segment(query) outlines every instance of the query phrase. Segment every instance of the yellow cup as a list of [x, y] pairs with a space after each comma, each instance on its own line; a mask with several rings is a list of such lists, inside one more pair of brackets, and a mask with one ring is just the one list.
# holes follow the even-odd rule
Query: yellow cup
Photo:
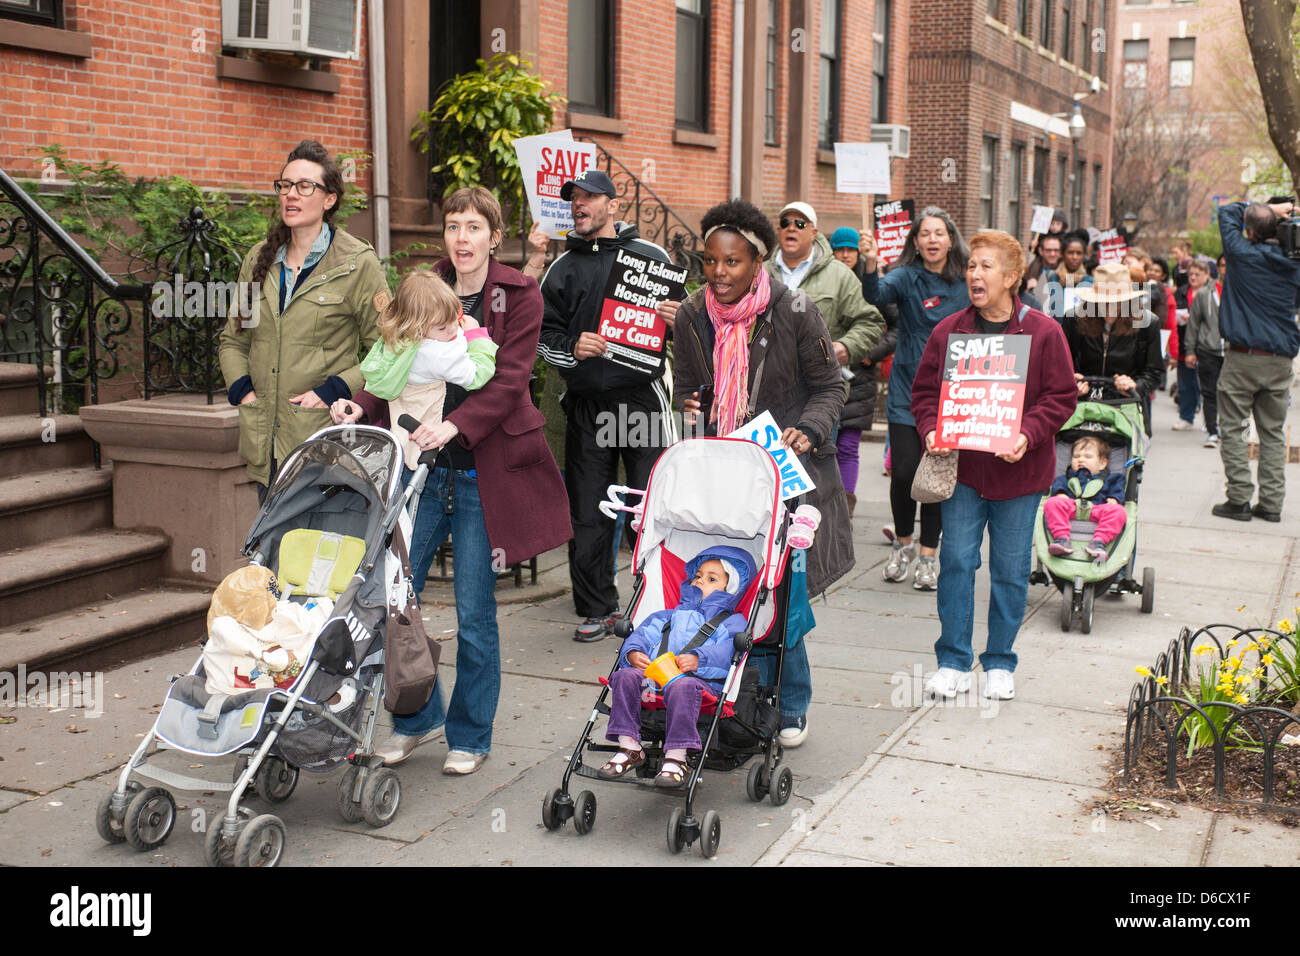
[[645, 669], [646, 676], [654, 682], [664, 691], [673, 680], [682, 675], [675, 662], [675, 655], [670, 652], [661, 655], [650, 662]]

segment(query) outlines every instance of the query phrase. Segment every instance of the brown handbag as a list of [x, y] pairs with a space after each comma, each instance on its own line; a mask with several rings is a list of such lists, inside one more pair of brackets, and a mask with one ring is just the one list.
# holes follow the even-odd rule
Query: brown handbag
[[941, 502], [950, 498], [954, 492], [957, 479], [959, 453], [954, 450], [947, 457], [926, 452], [919, 463], [912, 483], [911, 496], [917, 502], [923, 504]]
[[411, 570], [405, 541], [399, 529], [393, 536], [393, 550], [400, 561], [402, 578], [406, 586], [406, 599], [402, 606], [388, 605], [385, 651], [385, 682], [384, 705], [389, 712], [400, 715], [416, 713], [427, 703], [435, 685], [441, 645], [427, 636], [411, 580]]

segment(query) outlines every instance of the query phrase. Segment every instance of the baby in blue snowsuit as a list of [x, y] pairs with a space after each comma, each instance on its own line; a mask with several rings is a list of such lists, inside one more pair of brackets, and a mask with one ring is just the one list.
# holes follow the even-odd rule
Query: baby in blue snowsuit
[[[640, 705], [645, 667], [662, 653], [672, 652], [681, 675], [663, 692], [666, 715], [665, 760], [655, 782], [661, 786], [678, 786], [686, 776], [686, 751], [702, 747], [697, 725], [705, 687], [717, 695], [731, 665], [734, 635], [746, 627], [745, 617], [733, 611], [755, 575], [755, 562], [744, 550], [729, 546], [715, 546], [704, 549], [688, 562], [677, 608], [652, 613], [626, 640], [620, 650], [620, 668], [611, 676], [611, 711], [606, 737], [619, 743], [620, 751], [597, 772], [606, 779], [618, 779], [647, 760], [640, 743]], [[665, 622], [670, 624], [668, 635], [664, 635]], [[715, 626], [711, 634], [707, 633], [708, 624]]]

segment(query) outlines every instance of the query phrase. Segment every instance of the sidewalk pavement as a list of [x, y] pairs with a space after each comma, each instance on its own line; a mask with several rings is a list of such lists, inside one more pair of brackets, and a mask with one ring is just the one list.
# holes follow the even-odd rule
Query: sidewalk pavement
[[[743, 772], [705, 775], [696, 810], [716, 809], [723, 819], [719, 865], [1294, 865], [1298, 858], [1294, 832], [1279, 824], [1165, 803], [1171, 810], [1113, 818], [1094, 810], [1122, 744], [1125, 706], [1138, 664], [1150, 665], [1183, 625], [1267, 623], [1290, 614], [1300, 591], [1300, 506], [1292, 500], [1281, 524], [1231, 522], [1211, 516], [1210, 507], [1224, 497], [1220, 457], [1193, 432], [1170, 432], [1173, 408], [1166, 395], [1155, 402], [1155, 435], [1142, 492], [1137, 565], [1156, 568], [1155, 614], [1140, 615], [1136, 596], [1098, 600], [1092, 634], [1059, 631], [1059, 593], [1051, 587], [1031, 586], [1028, 613], [1018, 643], [1017, 699], [994, 706], [975, 693], [951, 706], [922, 701], [921, 681], [932, 668], [937, 626], [934, 595], [881, 581], [888, 545], [878, 529], [889, 520], [880, 444], [864, 444], [855, 529], [857, 567], [814, 607], [819, 624], [808, 647], [815, 680], [808, 741], [785, 756], [795, 775], [794, 797], [782, 808], [747, 801]], [[339, 772], [303, 776], [291, 800], [271, 808], [250, 794], [248, 806], [280, 815], [289, 830], [285, 865], [517, 865], [666, 864], [665, 823], [678, 799], [628, 786], [597, 785], [597, 827], [582, 838], [569, 825], [549, 834], [539, 822], [542, 796], [556, 785], [616, 651], [614, 640], [583, 646], [570, 640], [576, 621], [568, 594], [551, 597], [566, 582], [562, 551], [542, 557], [542, 580], [525, 603], [507, 603], [512, 586], [500, 589], [502, 684], [492, 755], [477, 774], [457, 779], [439, 773], [447, 745], [438, 738], [399, 766], [403, 800], [395, 822], [381, 830], [343, 822], [334, 809]], [[176, 793], [181, 813], [169, 841], [149, 855], [102, 843], [93, 829], [95, 807], [156, 714], [171, 675], [189, 669], [198, 651], [189, 648], [103, 674], [103, 716], [33, 706], [0, 708], [0, 768], [0, 865], [202, 866], [202, 832], [224, 806], [219, 794]], [[454, 609], [436, 602], [446, 591], [433, 584], [426, 593], [427, 628], [443, 642], [446, 677], [454, 675]], [[170, 751], [158, 763], [227, 780], [231, 759], [207, 761]], [[987, 612], [987, 577], [976, 587], [977, 650]], [[686, 852], [679, 865], [708, 865], [697, 852]], [[632, 582], [625, 568], [618, 582], [626, 595]]]

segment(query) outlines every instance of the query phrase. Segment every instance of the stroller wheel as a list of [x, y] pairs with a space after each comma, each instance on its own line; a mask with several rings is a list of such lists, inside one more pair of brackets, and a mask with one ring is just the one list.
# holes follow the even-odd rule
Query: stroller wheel
[[294, 790], [298, 781], [299, 770], [280, 758], [272, 756], [267, 758], [260, 767], [255, 779], [256, 792], [265, 800], [272, 803], [278, 803], [287, 800]]
[[[100, 836], [106, 843], [115, 844], [125, 842], [124, 825], [123, 820], [114, 816], [112, 810], [112, 800], [115, 790], [110, 790], [101, 801], [97, 809], [96, 820], [96, 829]], [[130, 781], [127, 786], [127, 794], [129, 795], [142, 789], [142, 785], [135, 781]]]
[[685, 833], [682, 825], [683, 811], [681, 807], [675, 807], [672, 811], [668, 820], [667, 831], [667, 842], [670, 853], [679, 854], [686, 845]]
[[746, 781], [746, 794], [752, 802], [759, 802], [768, 794], [768, 786], [765, 762], [760, 761], [751, 768]]
[[714, 809], [706, 812], [703, 818], [701, 834], [701, 853], [707, 859], [712, 859], [717, 853], [720, 842], [721, 830], [720, 816]]
[[597, 802], [594, 794], [590, 791], [584, 790], [578, 794], [575, 805], [574, 822], [574, 829], [580, 835], [585, 835], [593, 830], [596, 820]]
[[791, 770], [785, 766], [778, 766], [774, 776], [774, 781], [769, 793], [770, 801], [773, 806], [783, 806], [791, 796], [793, 785], [793, 776]]
[[248, 867], [276, 867], [282, 858], [286, 839], [286, 831], [283, 822], [274, 814], [262, 814], [252, 819], [241, 831], [234, 849], [234, 865], [241, 868]]
[[1061, 630], [1068, 633], [1070, 631], [1073, 618], [1073, 601], [1074, 593], [1072, 584], [1066, 584], [1062, 589], [1062, 602], [1060, 612], [1060, 622]]
[[355, 786], [355, 782], [359, 773], [359, 767], [355, 764], [349, 764], [340, 780], [337, 804], [338, 813], [347, 823], [355, 823], [361, 821], [364, 817], [360, 803], [353, 800], [353, 793]]
[[238, 811], [239, 819], [235, 837], [228, 843], [222, 839], [223, 816], [219, 815], [215, 816], [209, 825], [205, 839], [205, 860], [209, 866], [220, 868], [233, 866], [236, 843], [250, 819], [248, 811], [241, 807]]
[[174, 799], [166, 789], [159, 787], [150, 787], [136, 794], [128, 805], [122, 822], [124, 840], [133, 848], [139, 851], [147, 851], [161, 845], [169, 836], [176, 820], [176, 809]]
[[1140, 609], [1142, 613], [1149, 614], [1153, 612], [1154, 604], [1155, 580], [1155, 570], [1150, 567], [1145, 567], [1143, 573]]
[[1094, 595], [1095, 589], [1094, 585], [1090, 584], [1084, 587], [1082, 594], [1080, 625], [1082, 633], [1087, 634], [1091, 632], [1093, 618], [1094, 602]]
[[559, 812], [558, 805], [562, 796], [560, 788], [555, 788], [546, 794], [543, 802], [542, 813], [543, 824], [548, 831], [558, 830], [563, 824], [564, 820]]
[[362, 789], [361, 802], [361, 809], [367, 824], [376, 828], [387, 826], [395, 817], [400, 803], [401, 791], [400, 780], [396, 771], [389, 767], [382, 767], [371, 772]]

